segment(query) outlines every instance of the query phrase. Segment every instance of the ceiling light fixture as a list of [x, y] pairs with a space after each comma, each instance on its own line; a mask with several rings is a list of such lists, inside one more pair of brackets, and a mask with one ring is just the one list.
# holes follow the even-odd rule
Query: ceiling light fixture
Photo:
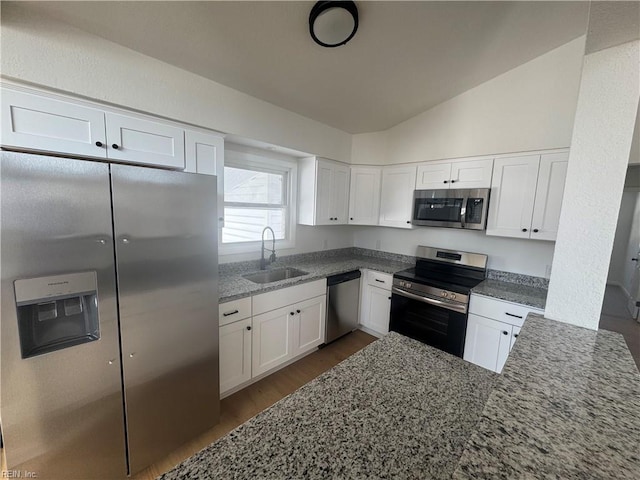
[[345, 44], [352, 39], [358, 28], [358, 11], [354, 1], [318, 1], [313, 7], [310, 13], [309, 20], [309, 28], [310, 34], [314, 41], [321, 46], [330, 48], [340, 46]]

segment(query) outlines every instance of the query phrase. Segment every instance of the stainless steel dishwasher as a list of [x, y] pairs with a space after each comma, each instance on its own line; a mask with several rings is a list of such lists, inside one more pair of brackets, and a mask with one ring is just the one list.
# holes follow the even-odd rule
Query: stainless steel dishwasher
[[325, 336], [325, 343], [329, 343], [346, 334], [356, 329], [358, 325], [359, 307], [360, 283], [361, 272], [358, 270], [327, 277], [327, 314]]

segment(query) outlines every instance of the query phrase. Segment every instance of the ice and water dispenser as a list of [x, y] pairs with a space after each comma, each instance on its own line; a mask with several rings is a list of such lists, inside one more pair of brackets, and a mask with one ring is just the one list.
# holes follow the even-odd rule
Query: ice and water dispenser
[[27, 358], [89, 342], [100, 339], [97, 297], [97, 278], [95, 272], [81, 272], [71, 274], [16, 280], [14, 283], [22, 358]]

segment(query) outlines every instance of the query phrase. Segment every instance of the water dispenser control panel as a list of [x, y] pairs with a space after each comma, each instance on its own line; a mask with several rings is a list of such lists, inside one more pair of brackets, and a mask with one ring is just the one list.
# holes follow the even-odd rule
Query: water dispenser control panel
[[27, 358], [97, 340], [100, 338], [98, 307], [97, 277], [94, 271], [16, 280], [14, 284], [22, 358]]

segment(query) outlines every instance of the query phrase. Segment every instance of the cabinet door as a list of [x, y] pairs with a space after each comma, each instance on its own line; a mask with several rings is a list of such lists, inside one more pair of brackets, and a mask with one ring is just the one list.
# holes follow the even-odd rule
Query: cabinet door
[[219, 224], [219, 228], [223, 228], [224, 213], [224, 138], [216, 135], [188, 130], [185, 133], [185, 171], [193, 173], [213, 175], [217, 175], [217, 207]]
[[467, 329], [463, 359], [495, 372], [500, 372], [508, 356], [510, 347], [512, 326], [510, 325], [473, 314], [468, 314]]
[[535, 239], [556, 241], [558, 228], [568, 164], [568, 152], [542, 155], [540, 165], [532, 221], [531, 239]]
[[527, 156], [495, 159], [491, 188], [491, 195], [486, 235], [490, 235], [520, 238], [529, 238], [534, 204], [539, 162], [539, 155]]
[[176, 169], [185, 169], [184, 130], [171, 125], [163, 124], [140, 118], [106, 112], [106, 119], [108, 150], [108, 158], [128, 162], [166, 167]]
[[357, 225], [377, 225], [378, 221], [380, 205], [380, 194], [381, 168], [371, 167], [352, 167], [350, 175], [349, 210], [349, 223]]
[[403, 228], [412, 228], [411, 222], [413, 207], [413, 193], [415, 189], [416, 179], [416, 166], [398, 166], [396, 167], [383, 167], [382, 176], [380, 217], [379, 222], [380, 226], [385, 226]]
[[448, 189], [451, 177], [451, 163], [439, 163], [437, 164], [429, 163], [418, 165], [416, 183], [415, 189]]
[[263, 373], [289, 360], [292, 356], [293, 339], [292, 338], [292, 322], [294, 321], [295, 311], [290, 307], [285, 307], [253, 317], [252, 358], [252, 374], [254, 377]]
[[387, 334], [389, 331], [390, 307], [391, 303], [391, 293], [387, 290], [381, 288], [369, 286], [365, 286], [366, 291], [365, 300], [366, 304], [364, 309], [362, 321], [363, 325], [381, 334]]
[[105, 119], [103, 111], [75, 104], [71, 102], [49, 98], [2, 88], [1, 139], [3, 146], [65, 154], [106, 158]]
[[487, 188], [491, 187], [492, 174], [493, 170], [493, 159], [454, 162], [451, 165], [451, 175], [450, 188], [463, 188], [468, 189]]
[[325, 330], [326, 295], [318, 297], [296, 304], [290, 308], [296, 313], [293, 323], [293, 349], [292, 356], [304, 353], [315, 348], [324, 342]]
[[511, 335], [509, 352], [512, 349], [519, 335], [521, 328], [521, 327], [516, 326], [512, 326], [512, 330]]
[[332, 163], [318, 160], [316, 167], [316, 198], [315, 225], [327, 225], [334, 224], [332, 207], [334, 203], [332, 200], [332, 181], [333, 167]]
[[252, 341], [251, 324], [251, 318], [243, 320], [239, 321], [223, 326], [219, 328], [219, 340], [220, 390], [221, 394], [251, 379], [251, 345]]
[[349, 167], [340, 165], [334, 165], [332, 171], [332, 180], [331, 198], [332, 202], [331, 213], [331, 217], [334, 218], [332, 224], [348, 224], [349, 196]]

